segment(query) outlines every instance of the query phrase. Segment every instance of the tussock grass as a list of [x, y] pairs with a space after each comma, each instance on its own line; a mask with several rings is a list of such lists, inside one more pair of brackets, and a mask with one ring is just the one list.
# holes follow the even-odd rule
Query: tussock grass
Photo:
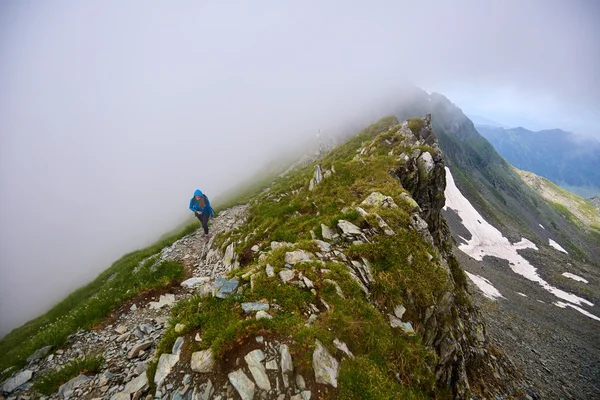
[[100, 355], [88, 355], [84, 357], [76, 359], [57, 370], [44, 374], [34, 381], [34, 388], [36, 391], [45, 395], [50, 395], [56, 392], [62, 384], [81, 374], [86, 374], [90, 373], [94, 374], [100, 371], [104, 363], [104, 358]]

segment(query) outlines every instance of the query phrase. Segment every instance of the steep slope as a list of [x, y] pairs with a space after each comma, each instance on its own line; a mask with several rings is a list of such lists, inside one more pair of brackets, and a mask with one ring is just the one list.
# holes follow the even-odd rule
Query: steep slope
[[[600, 315], [600, 259], [600, 238], [591, 231], [582, 228], [563, 208], [551, 204], [529, 187], [514, 170], [477, 131], [462, 111], [442, 95], [415, 91], [412, 97], [417, 100], [399, 105], [397, 114], [403, 118], [431, 112], [433, 116], [432, 122], [449, 166], [446, 196], [448, 201], [445, 214], [458, 247], [455, 254], [477, 287], [474, 297], [484, 312], [493, 342], [506, 352], [544, 397], [564, 396], [578, 398], [596, 398], [600, 392], [595, 384], [600, 378], [600, 370], [595, 360], [600, 359], [600, 325], [597, 320]], [[567, 372], [573, 364], [581, 366], [576, 376]]]
[[533, 172], [550, 180], [558, 185], [582, 196], [589, 196], [600, 193], [600, 142], [594, 139], [580, 136], [558, 129], [538, 131], [532, 131], [522, 128], [512, 128], [508, 129], [481, 125], [476, 125], [478, 132], [488, 140], [500, 155], [517, 168]]
[[443, 158], [428, 117], [398, 124], [394, 118], [383, 119], [318, 161], [279, 178], [259, 196], [244, 205], [223, 211], [213, 224], [214, 236], [204, 244], [194, 232], [140, 263], [145, 268], [160, 268], [163, 262], [183, 263], [190, 279], [161, 293], [143, 294], [121, 308], [95, 330], [79, 332], [69, 338], [68, 344], [48, 357], [32, 358], [29, 365], [12, 375], [37, 382], [33, 389], [10, 380], [2, 386], [5, 391], [24, 390], [27, 396], [37, 388], [51, 394], [57, 389], [41, 383], [57, 380], [51, 372], [59, 363], [71, 365], [76, 354], [98, 352], [105, 360], [94, 379], [77, 378], [60, 391], [81, 398], [137, 398], [147, 392], [163, 398], [261, 398], [286, 399], [333, 398], [468, 398], [471, 390], [487, 398], [524, 389], [510, 364], [487, 344], [484, 328], [466, 290], [466, 278], [453, 255], [449, 230], [442, 216], [446, 178]]

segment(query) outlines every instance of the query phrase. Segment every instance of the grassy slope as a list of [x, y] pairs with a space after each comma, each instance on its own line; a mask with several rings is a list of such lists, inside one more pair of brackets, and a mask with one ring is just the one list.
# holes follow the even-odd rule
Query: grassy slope
[[[248, 223], [228, 236], [219, 238], [223, 248], [233, 241], [237, 243], [237, 250], [242, 256], [242, 268], [232, 273], [240, 278], [249, 271], [255, 271], [252, 290], [248, 287], [240, 294], [226, 300], [196, 297], [178, 304], [174, 310], [170, 328], [166, 332], [156, 353], [169, 352], [177, 336], [201, 334], [203, 341], [192, 343], [192, 352], [210, 347], [220, 358], [241, 343], [257, 335], [292, 338], [291, 348], [297, 370], [308, 375], [312, 350], [316, 337], [328, 347], [336, 337], [349, 344], [356, 358], [341, 363], [339, 397], [344, 399], [367, 398], [381, 399], [447, 397], [450, 388], [435, 388], [433, 372], [436, 361], [436, 355], [417, 336], [409, 337], [392, 330], [383, 312], [406, 300], [409, 290], [417, 306], [425, 308], [435, 304], [435, 297], [450, 287], [448, 275], [438, 264], [437, 251], [428, 246], [414, 230], [408, 228], [409, 206], [401, 201], [402, 186], [388, 173], [398, 161], [388, 154], [390, 146], [383, 141], [394, 136], [392, 131], [376, 137], [373, 151], [364, 156], [365, 163], [352, 160], [360, 148], [396, 122], [395, 118], [386, 118], [371, 126], [318, 162], [325, 170], [335, 166], [336, 172], [317, 186], [313, 192], [307, 191], [307, 184], [315, 169], [312, 164], [276, 181], [269, 192], [263, 194], [252, 202]], [[280, 284], [278, 277], [268, 278], [263, 269], [268, 262], [277, 272], [284, 269], [284, 252], [296, 249], [317, 250], [311, 239], [311, 230], [320, 238], [322, 223], [332, 227], [342, 218], [364, 227], [368, 225], [351, 206], [359, 203], [374, 190], [393, 197], [400, 207], [396, 209], [380, 209], [376, 210], [398, 234], [391, 236], [380, 235], [373, 237], [373, 243], [352, 245], [346, 251], [347, 255], [359, 261], [363, 256], [373, 263], [374, 283], [371, 288], [371, 298], [379, 310], [369, 303], [356, 283], [352, 280], [345, 265], [336, 262], [299, 264], [295, 267], [314, 282], [316, 294], [292, 285]], [[264, 300], [279, 306], [268, 311], [274, 316], [271, 320], [257, 320], [244, 314], [240, 307], [241, 302]], [[332, 309], [322, 312], [314, 324], [305, 326], [308, 304], [320, 304], [319, 299], [325, 300]], [[249, 249], [256, 244], [262, 250], [267, 250], [272, 240], [293, 242], [290, 247], [267, 252], [267, 258], [261, 261]], [[330, 278], [339, 283], [346, 298], [339, 297], [333, 285], [323, 279]], [[178, 322], [186, 325], [184, 333], [175, 333], [173, 328]], [[148, 368], [151, 379], [156, 367], [155, 363]], [[404, 149], [397, 145], [394, 151], [397, 155]], [[412, 265], [406, 262], [410, 255], [414, 256]], [[322, 267], [332, 271], [324, 277]], [[431, 261], [428, 254], [435, 254]]]

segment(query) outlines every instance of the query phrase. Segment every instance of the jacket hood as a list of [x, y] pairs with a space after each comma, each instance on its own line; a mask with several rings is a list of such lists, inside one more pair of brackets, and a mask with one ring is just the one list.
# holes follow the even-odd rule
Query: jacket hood
[[203, 195], [202, 191], [201, 191], [198, 189], [196, 189], [194, 193], [194, 197], [197, 196], [201, 196]]

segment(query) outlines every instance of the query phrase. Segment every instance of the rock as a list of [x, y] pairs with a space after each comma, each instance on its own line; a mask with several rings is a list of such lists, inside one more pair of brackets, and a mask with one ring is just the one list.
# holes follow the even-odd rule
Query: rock
[[277, 361], [275, 360], [271, 360], [266, 363], [266, 369], [269, 370], [277, 370], [278, 368]]
[[13, 392], [17, 388], [26, 383], [31, 379], [33, 375], [33, 371], [29, 370], [25, 370], [18, 373], [14, 376], [5, 381], [2, 385], [2, 391], [9, 393]]
[[244, 358], [252, 375], [257, 386], [261, 389], [266, 391], [270, 391], [271, 387], [270, 382], [265, 369], [261, 362], [265, 359], [264, 353], [259, 349], [249, 352]]
[[426, 174], [428, 174], [434, 169], [435, 165], [434, 161], [430, 153], [426, 151], [422, 153], [422, 154], [418, 160], [419, 170], [423, 169], [424, 170]]
[[293, 373], [293, 365], [291, 355], [289, 351], [289, 347], [285, 344], [281, 344], [279, 349], [281, 360], [281, 371], [283, 375], [286, 375], [291, 376]]
[[188, 279], [181, 283], [181, 286], [189, 288], [193, 288], [193, 287], [202, 285], [210, 281], [210, 277], [195, 277]]
[[271, 319], [273, 318], [271, 315], [264, 311], [261, 310], [257, 312], [255, 318], [258, 320], [265, 318], [267, 319]]
[[121, 324], [122, 325], [118, 325], [115, 329], [115, 332], [121, 335], [127, 332], [127, 330], [128, 330], [126, 326]]
[[267, 264], [265, 270], [267, 277], [269, 277], [270, 278], [275, 276], [274, 268], [269, 264]]
[[211, 349], [202, 351], [194, 352], [191, 357], [191, 369], [196, 372], [203, 373], [208, 373], [212, 371], [214, 366], [214, 357]]
[[308, 278], [306, 276], [302, 276], [304, 277], [302, 278], [305, 285], [309, 289], [314, 287], [314, 283]]
[[48, 354], [52, 347], [53, 346], [45, 346], [35, 351], [32, 355], [27, 358], [27, 362], [31, 363], [32, 362], [44, 357]]
[[58, 393], [59, 396], [65, 398], [70, 397], [79, 386], [91, 380], [87, 375], [80, 374], [80, 375], [72, 379], [60, 386]]
[[401, 199], [408, 204], [412, 212], [416, 212], [420, 211], [420, 207], [418, 203], [407, 193], [402, 193], [400, 196]]
[[269, 309], [269, 305], [268, 303], [258, 302], [247, 302], [241, 304], [242, 309], [247, 313], [255, 311], [261, 311], [259, 310], [268, 311]]
[[332, 230], [327, 226], [323, 224], [321, 224], [322, 233], [322, 237], [327, 240], [331, 240], [330, 241], [337, 239], [339, 236]]
[[316, 347], [313, 353], [313, 368], [315, 372], [315, 379], [317, 383], [327, 384], [337, 388], [337, 376], [339, 364], [337, 360], [329, 353], [319, 340], [315, 340]]
[[339, 220], [338, 222], [338, 226], [342, 231], [344, 234], [349, 235], [361, 235], [362, 233], [360, 229], [355, 225], [348, 221], [344, 220]]
[[182, 337], [178, 337], [175, 342], [172, 349], [172, 354], [180, 356], [181, 349], [184, 343], [184, 338]]
[[319, 248], [321, 252], [326, 253], [327, 253], [331, 251], [331, 246], [329, 243], [319, 240], [313, 240], [313, 244], [314, 242]]
[[311, 191], [322, 181], [323, 177], [322, 171], [320, 165], [316, 165], [315, 172], [313, 177], [309, 183], [309, 191]]
[[317, 320], [318, 316], [315, 314], [311, 314], [309, 318], [305, 324], [305, 326], [308, 326], [312, 324]]
[[397, 305], [394, 310], [394, 315], [401, 320], [406, 310], [406, 308], [402, 305]]
[[150, 302], [149, 305], [150, 309], [159, 309], [166, 306], [169, 306], [175, 303], [175, 295], [173, 294], [164, 294], [166, 295], [161, 295], [158, 302]]
[[280, 242], [272, 241], [270, 245], [272, 250], [273, 250], [284, 247], [291, 246], [292, 246], [292, 243], [284, 242]]
[[149, 385], [148, 382], [147, 375], [144, 373], [129, 382], [125, 387], [122, 393], [133, 394], [147, 390]]
[[368, 216], [368, 214], [364, 209], [360, 207], [356, 207], [356, 211], [363, 217], [364, 217]]
[[373, 192], [360, 204], [365, 205], [374, 206], [388, 208], [393, 208], [397, 207], [397, 206], [392, 197], [384, 195], [378, 192]]
[[180, 333], [185, 329], [186, 325], [184, 324], [179, 323], [174, 327], [174, 331], [177, 333]]
[[384, 230], [384, 232], [385, 234], [390, 236], [395, 234], [395, 233], [383, 219], [384, 218], [380, 217], [376, 212], [375, 215], [375, 216], [378, 222], [379, 227]]
[[254, 393], [255, 389], [255, 385], [245, 374], [240, 368], [239, 370], [229, 373], [228, 376], [230, 382], [238, 392], [242, 400], [253, 400]]
[[212, 396], [214, 391], [214, 387], [212, 381], [209, 379], [206, 383], [201, 386], [201, 394], [199, 393], [197, 394], [195, 389], [192, 396], [192, 400], [210, 400]]
[[312, 257], [311, 257], [310, 253], [307, 252], [303, 250], [297, 250], [290, 252], [286, 252], [285, 257], [285, 262], [289, 264], [294, 265], [303, 262], [308, 262], [312, 261]]
[[305, 380], [304, 380], [303, 376], [298, 374], [296, 377], [295, 382], [296, 380], [296, 387], [301, 391], [305, 390], [306, 388]]
[[164, 380], [170, 373], [172, 369], [179, 360], [179, 356], [171, 354], [162, 354], [159, 359], [154, 379], [154, 383], [155, 383], [157, 387], [161, 386]]
[[346, 343], [340, 341], [339, 339], [335, 338], [333, 342], [333, 343], [335, 346], [337, 348], [347, 355], [352, 358], [354, 358], [353, 354], [350, 351], [347, 346]]
[[235, 254], [234, 253], [234, 243], [230, 243], [226, 249], [223, 259], [223, 263], [226, 268], [231, 267], [233, 263]]
[[390, 326], [393, 328], [398, 328], [401, 326], [402, 322], [402, 321], [391, 314], [389, 314]]
[[295, 274], [294, 271], [290, 270], [284, 270], [279, 272], [279, 276], [281, 280], [285, 283], [289, 281], [294, 278]]
[[130, 359], [137, 357], [141, 351], [143, 351], [151, 347], [153, 343], [152, 341], [148, 341], [140, 344], [135, 345], [129, 352], [127, 357]]
[[226, 280], [225, 282], [218, 291], [216, 295], [217, 298], [226, 298], [233, 294], [237, 288], [239, 284], [239, 281], [235, 278], [234, 278], [230, 280]]
[[344, 297], [343, 292], [341, 288], [338, 283], [330, 279], [324, 279], [323, 282], [331, 284], [335, 286], [336, 292], [340, 297]]
[[405, 333], [409, 335], [414, 335], [415, 333], [414, 329], [411, 323], [409, 322], [402, 322], [400, 327], [404, 332]]
[[258, 252], [260, 248], [259, 247], [258, 245], [255, 245], [251, 247], [251, 250], [254, 252]]
[[130, 306], [130, 311], [132, 311], [132, 312], [137, 310], [137, 306], [134, 304], [132, 304], [131, 308]]
[[131, 396], [129, 393], [125, 393], [119, 392], [121, 393], [117, 393], [110, 397], [110, 400], [130, 400]]

